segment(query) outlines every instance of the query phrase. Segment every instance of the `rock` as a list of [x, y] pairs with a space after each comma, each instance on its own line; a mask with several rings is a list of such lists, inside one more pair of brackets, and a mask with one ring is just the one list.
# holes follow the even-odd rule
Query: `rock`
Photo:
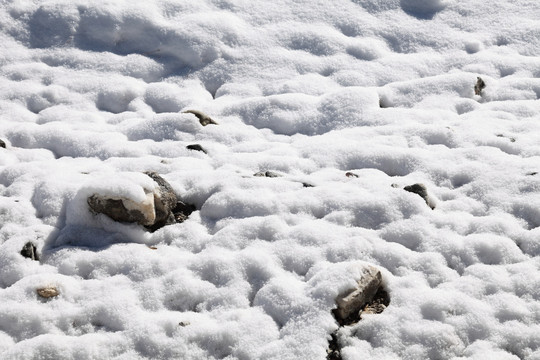
[[329, 342], [329, 347], [327, 350], [327, 360], [340, 360], [342, 359], [339, 345], [337, 335], [337, 331], [331, 334], [331, 338]]
[[2, 140], [0, 138], [0, 148], [6, 148], [6, 143]]
[[145, 172], [145, 174], [152, 178], [159, 186], [158, 191], [154, 191], [154, 202], [156, 218], [153, 226], [158, 226], [160, 227], [171, 224], [175, 222], [172, 210], [175, 208], [178, 200], [176, 195], [170, 184], [156, 172]]
[[177, 197], [169, 183], [158, 174], [154, 172], [146, 172], [145, 174], [152, 178], [156, 182], [158, 186], [154, 191], [144, 189], [146, 196], [145, 200], [141, 202], [136, 202], [130, 199], [120, 197], [102, 196], [98, 194], [94, 194], [87, 198], [87, 202], [92, 212], [105, 214], [114, 220], [119, 222], [136, 223], [144, 226], [153, 231], [165, 226], [176, 222], [173, 210], [177, 205]]
[[363, 308], [367, 304], [371, 301], [379, 290], [382, 284], [382, 277], [380, 271], [374, 267], [368, 265], [363, 271], [362, 277], [358, 281], [356, 287], [341, 294], [336, 298], [337, 309], [333, 310], [338, 321], [342, 324], [353, 322], [359, 318], [359, 313]]
[[186, 220], [191, 213], [196, 210], [195, 206], [191, 204], [187, 204], [181, 201], [178, 201], [175, 208], [172, 211], [174, 215], [175, 219], [177, 223], [180, 223]]
[[404, 190], [417, 194], [422, 197], [428, 206], [432, 209], [436, 208], [435, 207], [434, 201], [430, 198], [427, 192], [427, 189], [424, 184], [418, 183], [415, 184], [407, 186], [404, 187]]
[[532, 172], [530, 172], [525, 175], [531, 176], [534, 176], [538, 174], [538, 172], [534, 171]]
[[200, 151], [206, 154], [207, 154], [207, 152], [201, 145], [197, 144], [194, 144], [186, 146], [187, 149], [196, 151]]
[[37, 291], [38, 295], [44, 298], [49, 298], [58, 296], [60, 294], [57, 288], [50, 286], [49, 287], [41, 288], [37, 289]]
[[92, 212], [97, 214], [99, 213], [104, 214], [114, 220], [119, 222], [136, 223], [147, 226], [153, 225], [156, 221], [156, 213], [154, 205], [154, 193], [145, 189], [146, 199], [142, 202], [136, 202], [130, 199], [120, 197], [116, 198], [102, 196], [98, 194], [94, 194], [87, 198], [87, 202]]
[[496, 134], [497, 137], [502, 137], [507, 138], [511, 141], [509, 142], [516, 142], [516, 139], [513, 137], [508, 137], [503, 134]]
[[23, 257], [38, 261], [39, 259], [39, 255], [38, 255], [36, 246], [31, 242], [27, 242], [22, 249], [20, 253]]
[[477, 77], [477, 81], [474, 87], [475, 95], [481, 95], [482, 90], [486, 87], [485, 82], [481, 79], [483, 78]]
[[381, 286], [377, 292], [374, 297], [361, 311], [360, 316], [367, 314], [378, 314], [383, 312], [390, 303], [390, 299], [388, 294]]
[[303, 182], [302, 183], [303, 187], [306, 188], [314, 187], [315, 186], [309, 183]]
[[356, 178], [360, 177], [356, 174], [351, 172], [346, 172], [346, 174], [344, 174], [348, 177], [352, 177]]
[[218, 123], [216, 122], [203, 112], [196, 110], [185, 110], [187, 111], [183, 111], [183, 113], [189, 113], [193, 114], [198, 118], [201, 125], [205, 126], [211, 124], [218, 125]]
[[279, 174], [271, 171], [265, 171], [267, 172], [262, 171], [254, 174], [254, 176], [259, 177], [269, 177], [271, 178], [280, 177], [283, 176]]

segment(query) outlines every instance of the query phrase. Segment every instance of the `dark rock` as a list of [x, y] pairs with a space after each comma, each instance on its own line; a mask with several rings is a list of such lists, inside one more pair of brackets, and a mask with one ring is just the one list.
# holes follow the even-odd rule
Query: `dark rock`
[[178, 201], [175, 208], [172, 211], [176, 220], [176, 222], [181, 222], [185, 220], [192, 212], [196, 210], [196, 209], [195, 205], [189, 204], [187, 204], [181, 201]]
[[168, 219], [167, 223], [157, 223], [153, 225], [145, 227], [150, 231], [153, 232], [166, 225], [170, 225], [176, 223], [181, 223], [186, 220], [192, 212], [196, 210], [195, 206], [191, 204], [187, 204], [181, 201], [177, 201], [176, 205], [171, 211], [172, 219]]
[[187, 149], [196, 151], [200, 151], [206, 154], [207, 154], [207, 152], [201, 145], [197, 144], [194, 144], [186, 146]]
[[377, 314], [381, 313], [389, 306], [390, 302], [390, 298], [388, 293], [381, 286], [374, 297], [363, 309], [360, 314], [360, 320], [362, 315], [367, 314]]
[[203, 112], [196, 110], [185, 110], [187, 111], [183, 111], [183, 113], [190, 113], [194, 115], [198, 118], [201, 125], [205, 126], [211, 124], [218, 125], [218, 123], [216, 122]]
[[105, 214], [115, 221], [121, 222], [136, 223], [145, 226], [149, 229], [156, 230], [166, 225], [175, 223], [176, 222], [173, 210], [177, 205], [177, 197], [169, 183], [158, 174], [154, 172], [146, 172], [145, 174], [152, 178], [156, 182], [158, 186], [154, 191], [146, 190], [146, 199], [141, 202], [136, 202], [130, 199], [120, 197], [102, 196], [98, 194], [94, 194], [88, 197], [87, 202], [92, 212]]
[[351, 172], [346, 172], [346, 174], [344, 174], [348, 177], [352, 177], [356, 178], [360, 177], [356, 174]]
[[337, 331], [331, 334], [331, 339], [329, 343], [329, 347], [327, 351], [327, 360], [340, 360], [342, 359], [340, 351], [340, 347], [338, 341], [337, 335]]
[[475, 95], [479, 95], [481, 96], [482, 91], [486, 86], [485, 82], [479, 77], [477, 77], [477, 81], [474, 87]]
[[535, 171], [533, 172], [527, 173], [526, 175], [530, 176], [534, 176], [538, 174], [539, 173]]
[[346, 325], [358, 321], [360, 312], [375, 296], [382, 284], [382, 277], [380, 271], [374, 267], [368, 266], [363, 271], [363, 275], [358, 281], [356, 287], [341, 294], [336, 298], [337, 309], [334, 310], [334, 314], [340, 325]]
[[304, 182], [302, 183], [303, 187], [307, 188], [314, 187], [314, 185]]
[[95, 194], [88, 197], [87, 202], [92, 212], [97, 214], [101, 213], [106, 215], [112, 219], [119, 222], [136, 223], [143, 225], [151, 225], [155, 223], [155, 213], [153, 201], [146, 201], [143, 203], [136, 203], [129, 199], [121, 198], [113, 199], [115, 198], [104, 197], [98, 194]]
[[154, 224], [150, 225], [160, 227], [174, 223], [175, 223], [174, 216], [172, 211], [176, 206], [178, 200], [176, 195], [170, 184], [158, 174], [155, 172], [145, 172], [145, 174], [152, 178], [157, 183], [159, 187], [157, 192], [154, 192], [154, 202], [156, 217]]
[[31, 242], [27, 242], [22, 249], [20, 253], [23, 257], [38, 261], [39, 259], [39, 255], [38, 255], [36, 246]]
[[404, 190], [417, 194], [423, 198], [426, 203], [431, 209], [435, 209], [435, 205], [428, 195], [427, 190], [427, 189], [424, 184], [418, 183], [415, 184], [407, 186], [404, 187]]
[[2, 140], [0, 138], [0, 148], [6, 148], [6, 143]]
[[280, 177], [283, 176], [279, 174], [271, 171], [265, 171], [267, 172], [262, 171], [254, 174], [254, 176], [259, 177], [269, 177], [271, 178]]

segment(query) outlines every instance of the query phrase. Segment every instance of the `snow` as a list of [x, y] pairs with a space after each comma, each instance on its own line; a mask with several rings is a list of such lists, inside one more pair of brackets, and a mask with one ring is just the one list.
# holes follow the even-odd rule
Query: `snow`
[[[7, 144], [0, 151], [0, 359], [325, 359], [330, 335], [336, 331], [343, 359], [540, 359], [540, 7], [536, 1], [377, 0], [295, 1], [204, 0], [189, 2], [169, 0], [100, 2], [5, 0], [0, 7], [0, 138]], [[150, 233], [139, 225], [119, 223], [89, 211], [86, 198], [95, 192], [142, 201], [156, 185], [144, 172], [155, 171], [168, 181], [181, 200], [198, 208], [186, 221]], [[367, 314], [355, 325], [340, 327], [332, 315], [337, 295], [357, 283], [366, 264], [380, 269], [391, 303], [382, 314]], [[423, 182], [436, 209], [432, 210], [421, 197], [402, 188]], [[19, 252], [28, 241], [37, 245], [40, 262], [21, 257]], [[219, 124], [204, 126], [186, 109], [203, 111]], [[55, 286], [61, 295], [48, 299], [40, 298], [36, 289]], [[473, 91], [478, 76], [487, 84], [479, 96]], [[260, 171], [280, 174], [276, 178], [252, 176]], [[199, 143], [208, 153], [185, 148]]]

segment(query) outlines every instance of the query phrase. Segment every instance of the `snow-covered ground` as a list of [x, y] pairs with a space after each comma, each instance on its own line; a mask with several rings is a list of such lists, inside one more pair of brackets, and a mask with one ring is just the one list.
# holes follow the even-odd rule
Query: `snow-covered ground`
[[[330, 335], [336, 331], [343, 359], [540, 359], [540, 3], [536, 0], [154, 0], [150, 1], [4, 0], [0, 2], [0, 137], [7, 145], [0, 149], [0, 359], [325, 359]], [[180, 199], [197, 207], [187, 221], [150, 232], [137, 225], [122, 224], [89, 212], [85, 196], [95, 191], [138, 197], [145, 171], [159, 172], [172, 186]], [[357, 324], [340, 328], [332, 315], [336, 296], [355, 283], [364, 263], [380, 268], [391, 302], [383, 314], [365, 315]], [[415, 183], [424, 183], [437, 206], [432, 211], [421, 197], [402, 188]], [[204, 111], [220, 124], [203, 127], [187, 109]], [[28, 241], [36, 244], [41, 261], [24, 258], [19, 252]], [[44, 300], [35, 291], [48, 285], [58, 288], [60, 296]], [[474, 95], [478, 76], [486, 83], [481, 95]], [[263, 170], [283, 175], [275, 178], [252, 176]], [[208, 153], [185, 149], [199, 143]]]

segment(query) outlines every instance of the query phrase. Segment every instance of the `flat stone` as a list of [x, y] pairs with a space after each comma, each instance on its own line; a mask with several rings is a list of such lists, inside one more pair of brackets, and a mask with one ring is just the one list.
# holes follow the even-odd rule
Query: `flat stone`
[[364, 306], [370, 302], [378, 291], [382, 284], [382, 277], [380, 271], [374, 267], [368, 266], [363, 269], [363, 273], [355, 288], [350, 289], [339, 295], [336, 299], [337, 308], [334, 313], [339, 321], [343, 321], [352, 316], [357, 316]]
[[192, 145], [188, 145], [185, 147], [189, 150], [198, 151], [204, 152], [203, 153], [207, 154], [207, 151], [199, 144], [190, 144]]
[[60, 294], [57, 288], [53, 287], [46, 287], [44, 288], [40, 288], [36, 290], [39, 296], [43, 297], [44, 298], [49, 298], [58, 296]]

